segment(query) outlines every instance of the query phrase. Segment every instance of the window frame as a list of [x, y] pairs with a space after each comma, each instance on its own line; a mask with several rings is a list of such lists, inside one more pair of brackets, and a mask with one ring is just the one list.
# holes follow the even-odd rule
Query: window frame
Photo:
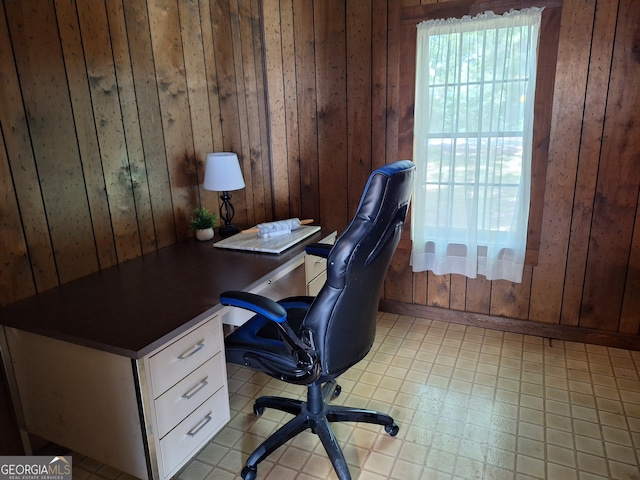
[[537, 265], [539, 255], [550, 132], [551, 128], [553, 98], [562, 7], [562, 0], [492, 0], [454, 0], [441, 3], [400, 7], [398, 15], [400, 25], [398, 43], [399, 52], [398, 59], [399, 97], [398, 152], [400, 158], [413, 158], [413, 122], [415, 95], [416, 53], [417, 24], [424, 20], [455, 17], [460, 18], [465, 15], [474, 16], [485, 11], [490, 10], [499, 15], [513, 9], [521, 9], [531, 7], [545, 7], [541, 19], [535, 98], [530, 204], [525, 265]]

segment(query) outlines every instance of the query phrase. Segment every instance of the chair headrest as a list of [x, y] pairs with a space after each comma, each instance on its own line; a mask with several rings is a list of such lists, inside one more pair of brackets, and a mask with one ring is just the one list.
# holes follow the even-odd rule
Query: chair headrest
[[[344, 269], [355, 251], [356, 245], [365, 239], [379, 243], [384, 243], [389, 233], [388, 229], [394, 230], [396, 224], [404, 222], [412, 191], [415, 168], [414, 163], [408, 160], [402, 160], [384, 166], [372, 172], [365, 187], [355, 216], [337, 241], [335, 247], [329, 255], [328, 261], [338, 268], [328, 268], [328, 283], [336, 288], [342, 288], [344, 280]], [[373, 228], [381, 228], [386, 229], [370, 236], [366, 234]], [[373, 244], [371, 255], [375, 256], [376, 249]]]

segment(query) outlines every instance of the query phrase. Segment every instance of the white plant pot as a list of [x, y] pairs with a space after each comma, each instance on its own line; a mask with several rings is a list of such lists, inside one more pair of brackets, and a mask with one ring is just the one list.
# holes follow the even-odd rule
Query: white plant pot
[[212, 228], [207, 228], [209, 229], [196, 230], [196, 238], [201, 241], [206, 241], [210, 240], [214, 238], [214, 229]]

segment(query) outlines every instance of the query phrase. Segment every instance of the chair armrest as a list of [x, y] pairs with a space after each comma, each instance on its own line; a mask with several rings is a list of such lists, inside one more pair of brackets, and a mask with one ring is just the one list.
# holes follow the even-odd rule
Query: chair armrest
[[324, 258], [328, 258], [329, 253], [333, 247], [333, 244], [318, 243], [314, 243], [309, 245], [304, 248], [307, 254], [315, 256]]
[[270, 320], [279, 323], [285, 322], [287, 318], [287, 312], [283, 307], [274, 301], [266, 297], [256, 294], [240, 291], [226, 291], [221, 294], [220, 301], [223, 305], [242, 308], [264, 316]]
[[296, 371], [286, 372], [281, 370], [281, 364], [275, 365], [269, 359], [254, 352], [245, 354], [245, 362], [250, 357], [256, 362], [261, 365], [264, 371], [281, 379], [292, 383], [305, 385], [309, 382], [313, 382], [319, 378], [321, 370], [318, 355], [313, 346], [305, 343], [292, 329], [287, 320], [287, 311], [283, 306], [268, 298], [260, 295], [242, 291], [226, 291], [221, 294], [220, 301], [222, 305], [242, 308], [254, 312], [275, 323], [280, 337], [290, 354], [296, 361], [297, 367]]

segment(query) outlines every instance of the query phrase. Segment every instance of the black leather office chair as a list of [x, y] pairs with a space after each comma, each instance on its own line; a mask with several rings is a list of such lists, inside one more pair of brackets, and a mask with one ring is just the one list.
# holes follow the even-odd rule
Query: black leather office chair
[[258, 314], [225, 339], [227, 361], [252, 368], [284, 381], [307, 386], [307, 401], [275, 397], [261, 397], [254, 403], [254, 412], [260, 416], [266, 407], [278, 409], [296, 416], [271, 436], [251, 454], [242, 471], [244, 480], [256, 479], [258, 463], [287, 441], [308, 428], [318, 435], [330, 458], [340, 480], [351, 479], [346, 461], [329, 423], [347, 421], [364, 422], [382, 425], [390, 435], [395, 436], [399, 428], [389, 415], [366, 409], [330, 405], [326, 403], [330, 397], [339, 395], [340, 388], [335, 379], [366, 356], [374, 341], [379, 298], [389, 264], [400, 238], [411, 195], [415, 167], [411, 161], [399, 161], [380, 168], [371, 174], [354, 218], [333, 246], [317, 244], [307, 249], [307, 253], [327, 257], [327, 280], [317, 297], [295, 297], [276, 302], [260, 296], [244, 292], [225, 292], [221, 297], [221, 303], [251, 310]]

